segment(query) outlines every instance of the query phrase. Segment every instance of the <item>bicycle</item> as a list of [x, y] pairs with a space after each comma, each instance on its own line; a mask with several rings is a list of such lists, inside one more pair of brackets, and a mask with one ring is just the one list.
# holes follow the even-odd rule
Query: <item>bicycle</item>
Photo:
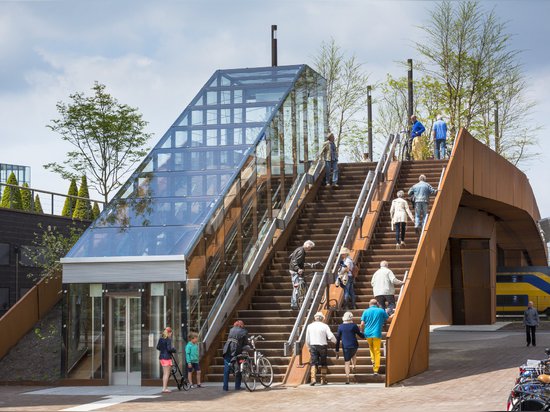
[[401, 149], [401, 153], [400, 158], [402, 161], [405, 160], [407, 161], [411, 160], [412, 144], [412, 140], [408, 134], [409, 133], [405, 130], [401, 131], [403, 138], [402, 137], [403, 144]]
[[172, 376], [176, 382], [178, 390], [184, 389], [184, 391], [188, 391], [191, 387], [191, 383], [187, 380], [187, 372], [183, 373], [177, 361], [175, 354], [171, 352], [172, 364], [171, 370], [170, 372]]
[[[262, 335], [256, 335], [249, 338], [250, 346], [243, 348], [243, 354], [236, 356], [239, 363], [239, 370], [241, 374], [243, 382], [248, 391], [253, 392], [256, 388], [256, 382], [259, 381], [261, 385], [267, 388], [271, 386], [273, 382], [273, 369], [271, 363], [261, 352], [256, 349], [256, 341], [265, 340]], [[248, 349], [250, 348], [253, 352], [253, 356], [249, 356]]]
[[[298, 284], [297, 288], [296, 303], [299, 309], [301, 308], [305, 298], [307, 291], [308, 286], [303, 273], [299, 274], [296, 272], [290, 272], [297, 274], [297, 284]], [[318, 266], [323, 267], [325, 266], [319, 261], [312, 263], [304, 263], [304, 266], [307, 266], [312, 269]]]

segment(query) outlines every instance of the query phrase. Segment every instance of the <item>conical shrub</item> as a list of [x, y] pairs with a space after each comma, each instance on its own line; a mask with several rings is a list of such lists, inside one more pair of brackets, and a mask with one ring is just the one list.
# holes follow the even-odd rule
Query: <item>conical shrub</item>
[[85, 199], [77, 199], [75, 207], [73, 214], [73, 219], [86, 220], [90, 220], [92, 216], [91, 213], [91, 204], [89, 198], [89, 194], [86, 176], [82, 176], [80, 188], [78, 192], [78, 196]]
[[27, 211], [33, 211], [32, 193], [31, 192], [28, 188], [29, 187], [27, 183], [23, 183], [21, 191], [20, 189], [21, 196], [21, 200], [22, 210]]
[[[64, 206], [62, 212], [62, 216], [68, 217], [72, 217], [76, 204], [76, 199], [71, 197], [67, 197], [65, 200]], [[68, 193], [69, 196], [78, 196], [78, 190], [76, 182], [77, 181], [73, 178], [71, 181]]]
[[[20, 189], [7, 186], [4, 186], [2, 197], [0, 203], [0, 207], [22, 210], [22, 202]], [[9, 176], [6, 183], [13, 185], [18, 185], [17, 179], [13, 171]]]
[[34, 211], [37, 213], [43, 214], [44, 213], [41, 205], [40, 199], [38, 193], [35, 197], [34, 206]]
[[92, 219], [94, 220], [98, 218], [100, 214], [100, 210], [99, 206], [97, 202], [94, 202], [94, 204], [92, 210]]

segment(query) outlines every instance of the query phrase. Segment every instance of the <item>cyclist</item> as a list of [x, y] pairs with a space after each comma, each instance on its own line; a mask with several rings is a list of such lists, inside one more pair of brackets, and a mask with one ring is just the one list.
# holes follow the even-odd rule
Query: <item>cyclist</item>
[[315, 245], [311, 240], [306, 240], [303, 245], [294, 250], [290, 256], [289, 271], [291, 275], [291, 279], [293, 286], [291, 301], [291, 309], [298, 309], [297, 299], [298, 293], [298, 288], [301, 281], [303, 281], [302, 276], [304, 272], [304, 265], [306, 256], [306, 252], [310, 251]]
[[[244, 346], [248, 345], [248, 332], [242, 320], [236, 320], [229, 332], [228, 338], [223, 348], [224, 367], [223, 388], [224, 391], [228, 391], [229, 376], [231, 368], [231, 364], [235, 362], [236, 356], [241, 354]], [[241, 390], [241, 375], [238, 371], [237, 366], [234, 367], [235, 375], [235, 390]]]

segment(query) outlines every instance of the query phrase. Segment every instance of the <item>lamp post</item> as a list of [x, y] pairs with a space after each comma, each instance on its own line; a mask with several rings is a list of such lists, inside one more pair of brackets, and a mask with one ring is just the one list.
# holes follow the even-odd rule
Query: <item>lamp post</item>
[[271, 28], [271, 51], [272, 63], [272, 67], [276, 67], [278, 65], [277, 60], [277, 25], [272, 25]]

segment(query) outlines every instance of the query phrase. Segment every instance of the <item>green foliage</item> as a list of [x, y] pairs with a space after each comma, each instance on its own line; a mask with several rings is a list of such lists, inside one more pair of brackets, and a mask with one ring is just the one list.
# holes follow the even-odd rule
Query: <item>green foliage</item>
[[347, 57], [333, 39], [328, 43], [322, 43], [319, 53], [314, 58], [314, 69], [326, 79], [327, 87], [327, 107], [329, 123], [329, 127], [335, 136], [335, 142], [337, 147], [345, 140], [353, 129], [358, 127], [358, 123], [362, 121], [361, 114], [366, 108], [368, 77], [364, 72], [363, 64], [358, 62], [355, 55]]
[[[7, 186], [3, 186], [3, 191], [2, 198], [0, 202], [0, 207], [22, 210], [22, 202], [20, 189]], [[18, 186], [17, 178], [16, 178], [14, 173], [12, 172], [9, 176], [6, 183], [12, 185]]]
[[[62, 216], [68, 217], [72, 217], [76, 204], [76, 199], [72, 198], [73, 197], [67, 197], [65, 200], [64, 206], [62, 212]], [[76, 179], [72, 178], [71, 181], [69, 188], [68, 193], [69, 196], [78, 196], [78, 190], [76, 182]]]
[[48, 126], [51, 130], [60, 134], [61, 139], [68, 142], [74, 146], [74, 150], [67, 153], [66, 159], [62, 164], [56, 163], [46, 164], [45, 168], [60, 174], [65, 178], [75, 178], [87, 174], [90, 178], [90, 185], [100, 193], [107, 203], [110, 193], [119, 188], [123, 181], [123, 176], [132, 170], [134, 165], [143, 158], [147, 152], [143, 148], [150, 135], [144, 132], [147, 123], [137, 109], [120, 103], [105, 91], [106, 87], [96, 82], [92, 88], [93, 95], [89, 97], [80, 92], [70, 95], [71, 102], [67, 104], [62, 102], [57, 103], [56, 107], [60, 118], [52, 120]]
[[79, 198], [77, 199], [73, 214], [74, 219], [86, 220], [90, 220], [92, 216], [91, 204], [89, 198], [89, 193], [87, 181], [86, 176], [82, 176], [80, 188], [78, 194]]
[[92, 219], [94, 220], [98, 218], [100, 214], [100, 210], [99, 206], [97, 202], [94, 202], [92, 209]]
[[44, 213], [41, 204], [40, 198], [38, 194], [36, 194], [34, 202], [34, 211], [37, 213], [43, 214]]
[[33, 273], [32, 276], [37, 276], [53, 278], [61, 275], [62, 267], [60, 259], [66, 255], [82, 234], [82, 230], [75, 225], [69, 226], [67, 233], [62, 233], [54, 226], [47, 226], [44, 230], [43, 225], [39, 224], [40, 232], [35, 234], [35, 238], [33, 242], [34, 248], [29, 249], [29, 259], [33, 262], [33, 266], [38, 268], [38, 273]]
[[28, 188], [29, 187], [27, 183], [24, 183], [20, 191], [21, 195], [21, 198], [22, 210], [27, 211], [33, 211], [32, 193], [31, 192]]

